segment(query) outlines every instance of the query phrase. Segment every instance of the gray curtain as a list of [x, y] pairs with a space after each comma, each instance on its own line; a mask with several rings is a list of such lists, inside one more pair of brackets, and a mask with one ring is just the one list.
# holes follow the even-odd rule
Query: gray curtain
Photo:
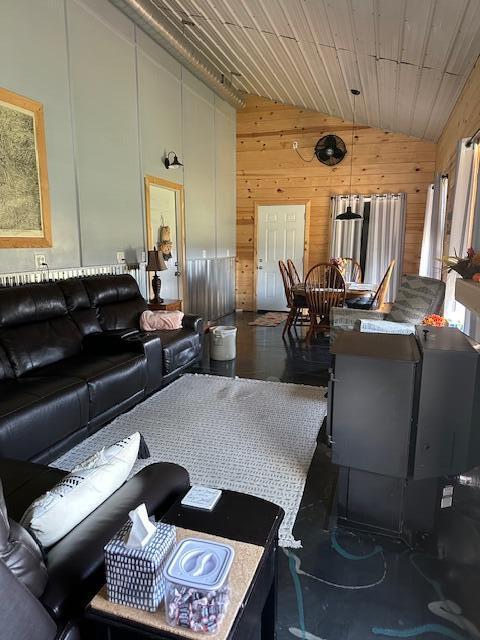
[[391, 260], [395, 259], [395, 266], [386, 298], [386, 302], [394, 302], [403, 270], [403, 262], [405, 227], [405, 204], [406, 200], [404, 192], [399, 194], [386, 194], [379, 196], [375, 195], [371, 197], [370, 220], [364, 281], [368, 283], [380, 284]]
[[351, 204], [353, 211], [362, 215], [364, 206], [364, 196], [353, 195], [351, 196], [333, 196], [331, 200], [331, 240], [329, 256], [334, 257], [352, 258], [359, 261], [360, 257], [362, 226], [363, 219], [348, 221], [337, 221], [335, 216], [346, 211], [348, 204]]

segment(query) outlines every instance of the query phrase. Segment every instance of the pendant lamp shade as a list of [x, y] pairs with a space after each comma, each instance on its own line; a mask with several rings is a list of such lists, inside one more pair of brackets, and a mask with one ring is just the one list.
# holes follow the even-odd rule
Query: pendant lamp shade
[[353, 211], [350, 205], [348, 205], [346, 211], [336, 216], [336, 220], [356, 220], [363, 219], [361, 215]]

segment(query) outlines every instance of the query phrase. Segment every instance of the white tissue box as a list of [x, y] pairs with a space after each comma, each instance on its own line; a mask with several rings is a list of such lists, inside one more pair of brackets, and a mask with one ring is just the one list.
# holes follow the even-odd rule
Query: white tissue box
[[176, 534], [174, 526], [161, 523], [156, 523], [156, 532], [154, 536], [145, 547], [140, 549], [130, 548], [126, 546], [132, 523], [129, 521], [120, 529], [105, 547], [105, 560], [106, 582], [109, 600], [115, 603], [133, 607], [146, 611], [155, 612], [162, 601], [165, 593], [165, 581], [163, 575], [163, 570], [176, 543]]

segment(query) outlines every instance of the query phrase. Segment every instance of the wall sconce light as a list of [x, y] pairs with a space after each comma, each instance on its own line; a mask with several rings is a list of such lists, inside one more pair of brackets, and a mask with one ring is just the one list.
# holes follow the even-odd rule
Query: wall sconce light
[[[164, 161], [164, 162], [166, 169], [176, 169], [180, 167], [183, 167], [183, 164], [179, 161], [177, 156], [175, 152], [174, 151], [170, 151], [167, 155]], [[170, 158], [173, 154], [173, 160], [170, 160]]]

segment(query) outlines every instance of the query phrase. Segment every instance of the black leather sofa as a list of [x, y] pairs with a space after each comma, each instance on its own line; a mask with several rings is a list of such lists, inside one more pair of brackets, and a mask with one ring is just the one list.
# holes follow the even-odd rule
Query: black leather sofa
[[185, 315], [182, 328], [174, 331], [139, 332], [139, 318], [147, 306], [133, 277], [125, 275], [80, 278], [0, 289], [0, 456], [40, 462], [49, 462], [117, 416], [166, 384], [201, 358], [202, 344], [202, 323], [199, 317]]
[[[82, 616], [85, 606], [104, 582], [104, 546], [127, 519], [129, 511], [144, 502], [148, 513], [160, 518], [176, 499], [188, 490], [189, 478], [186, 470], [176, 465], [167, 463], [156, 463], [146, 467], [128, 481], [107, 500], [60, 541], [45, 551], [45, 559], [48, 572], [47, 586], [39, 599], [35, 598], [0, 558], [0, 638], [7, 640], [78, 640], [78, 625], [82, 631], [82, 638], [87, 639], [91, 635]], [[0, 473], [8, 516], [17, 522], [32, 501], [51, 488], [64, 476], [67, 472], [41, 465], [16, 460], [0, 459]]]

